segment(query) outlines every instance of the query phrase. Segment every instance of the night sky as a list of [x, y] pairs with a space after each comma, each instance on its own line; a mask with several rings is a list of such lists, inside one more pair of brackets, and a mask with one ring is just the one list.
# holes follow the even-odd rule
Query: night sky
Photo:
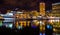
[[3, 13], [6, 9], [7, 9], [20, 8], [20, 9], [31, 10], [38, 10], [38, 3], [41, 2], [45, 2], [46, 4], [46, 10], [50, 10], [51, 8], [51, 4], [53, 3], [60, 2], [60, 0], [0, 0], [0, 11], [1, 9]]

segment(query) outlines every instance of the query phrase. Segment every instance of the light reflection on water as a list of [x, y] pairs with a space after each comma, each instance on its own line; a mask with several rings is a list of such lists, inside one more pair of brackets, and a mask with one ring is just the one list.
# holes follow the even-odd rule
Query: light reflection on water
[[[3, 25], [1, 24], [5, 25], [4, 24], [6, 25], [5, 26], [10, 28], [14, 25], [11, 25], [14, 23], [9, 24], [11, 23], [2, 23], [2, 24], [0, 22], [1, 26]], [[32, 28], [36, 28], [36, 26], [31, 26]], [[60, 35], [60, 34], [52, 34], [55, 35]], [[20, 29], [22, 27], [17, 27]], [[42, 35], [42, 33], [39, 34]], [[44, 33], [43, 35], [45, 35]], [[49, 26], [48, 27], [49, 29]]]

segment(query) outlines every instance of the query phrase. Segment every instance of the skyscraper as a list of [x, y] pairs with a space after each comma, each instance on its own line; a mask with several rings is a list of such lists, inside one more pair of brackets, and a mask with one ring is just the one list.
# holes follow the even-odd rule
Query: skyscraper
[[40, 15], [44, 16], [45, 14], [45, 4], [46, 3], [43, 2], [39, 3], [39, 7]]

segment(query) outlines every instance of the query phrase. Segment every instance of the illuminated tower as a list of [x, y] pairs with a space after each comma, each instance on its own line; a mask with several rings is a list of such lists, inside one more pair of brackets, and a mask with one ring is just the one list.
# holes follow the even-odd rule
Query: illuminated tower
[[39, 3], [39, 7], [40, 15], [44, 16], [45, 14], [45, 4], [46, 3], [43, 2]]

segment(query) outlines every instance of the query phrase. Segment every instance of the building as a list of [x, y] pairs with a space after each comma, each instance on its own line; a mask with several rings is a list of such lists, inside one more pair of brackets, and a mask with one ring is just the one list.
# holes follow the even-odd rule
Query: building
[[45, 14], [45, 3], [43, 2], [42, 1], [39, 5], [39, 7], [40, 15], [44, 16]]
[[60, 3], [53, 3], [52, 6], [52, 10], [50, 14], [49, 15], [51, 16], [60, 17]]
[[23, 12], [17, 11], [15, 15], [16, 21], [15, 25], [17, 29], [19, 27], [17, 26], [21, 26], [24, 27], [29, 26], [30, 22], [30, 21], [24, 19], [29, 19], [30, 17], [28, 12]]
[[50, 20], [50, 23], [52, 21], [53, 27], [53, 31], [57, 33], [58, 32], [60, 32], [59, 27], [60, 29], [60, 20], [58, 18], [60, 18], [60, 3], [53, 3], [52, 5], [52, 9], [50, 13], [49, 12], [49, 16], [54, 17], [56, 18], [57, 16], [57, 19], [56, 20]]

